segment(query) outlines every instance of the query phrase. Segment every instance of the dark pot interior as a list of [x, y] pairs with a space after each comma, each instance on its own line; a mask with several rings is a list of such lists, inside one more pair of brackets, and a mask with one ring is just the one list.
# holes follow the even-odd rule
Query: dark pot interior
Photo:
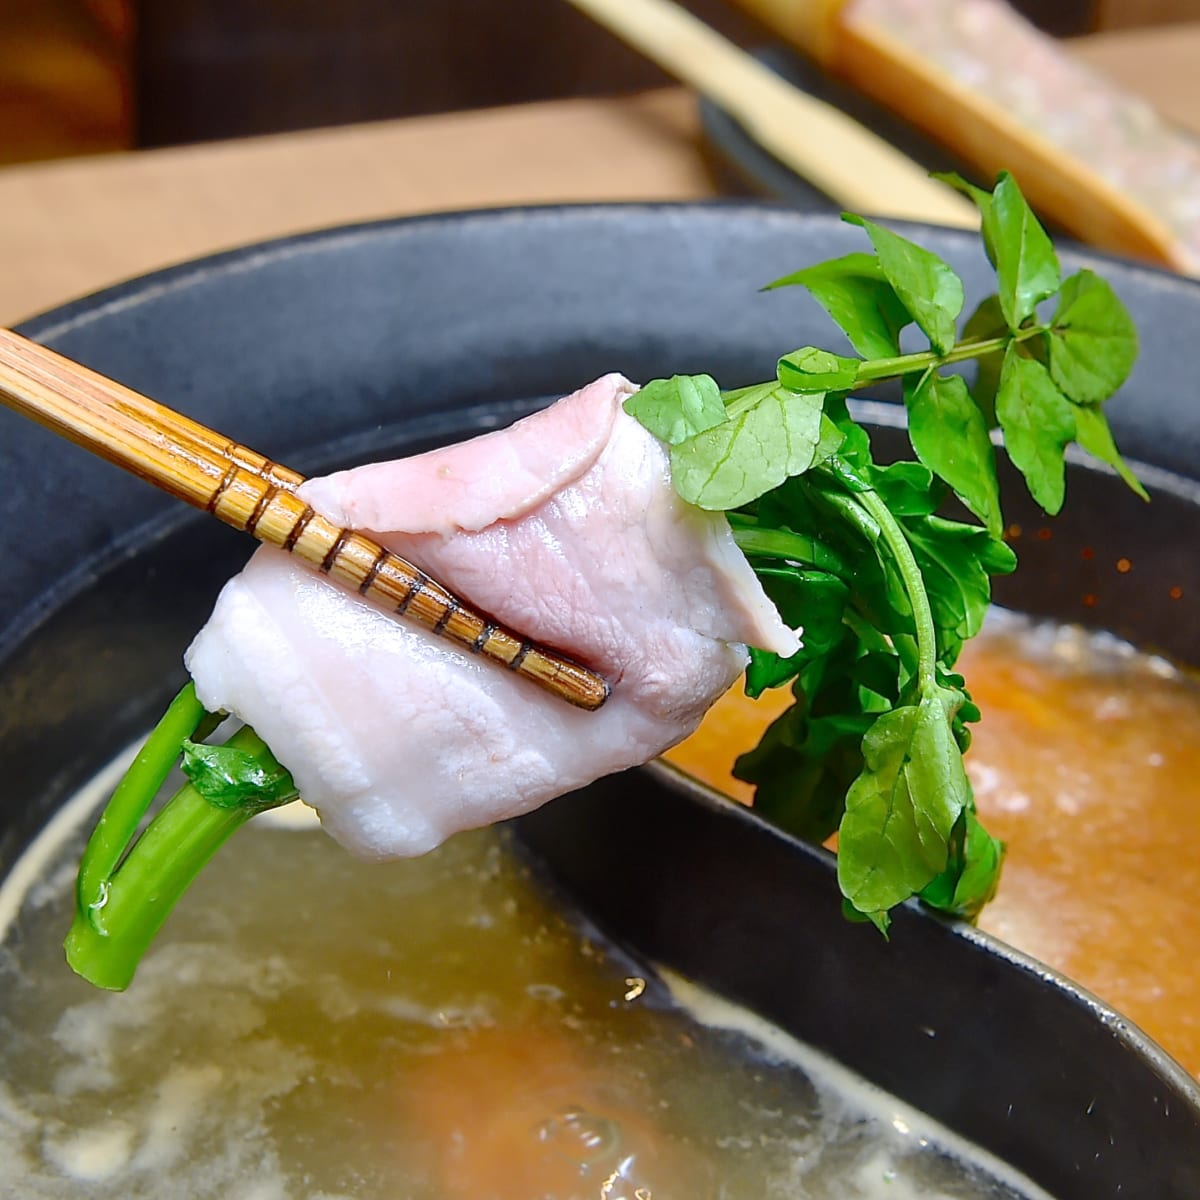
[[[858, 247], [853, 232], [827, 218], [753, 209], [635, 207], [473, 215], [363, 227], [246, 251], [125, 286], [31, 323], [27, 332], [308, 472], [473, 435], [614, 367], [639, 377], [705, 368], [729, 385], [767, 376], [780, 349], [831, 338], [816, 308], [754, 290], [789, 267]], [[523, 821], [520, 835], [587, 912], [642, 955], [670, 964], [739, 999], [1010, 1161], [1061, 1198], [1200, 1196], [1200, 1091], [1155, 1047], [1096, 1001], [981, 935], [912, 910], [901, 915], [891, 945], [841, 920], [827, 857], [770, 832], [746, 813], [656, 769], [604, 782]], [[0, 582], [0, 871], [7, 868], [56, 807], [155, 716], [183, 678], [179, 657], [222, 583], [251, 550], [243, 537], [190, 513], [12, 416], [0, 412], [0, 512], [7, 572]], [[1200, 663], [1200, 487], [1152, 467], [1146, 475], [1155, 500], [1148, 508], [1103, 472], [1073, 466], [1066, 515], [1050, 523], [1007, 488], [1009, 520], [1021, 525], [1022, 570], [998, 592], [1013, 607], [1105, 627], [1184, 662]], [[1133, 454], [1177, 470], [1196, 460], [1200, 422], [1185, 413], [1185, 390], [1200, 367], [1200, 347], [1167, 356], [1200, 320], [1200, 289], [1149, 271], [1105, 266], [1146, 330], [1144, 363], [1112, 410], [1118, 434]], [[930, 230], [924, 235], [981, 293], [987, 268], [967, 237]], [[1123, 556], [1138, 568], [1122, 576], [1111, 565]]]

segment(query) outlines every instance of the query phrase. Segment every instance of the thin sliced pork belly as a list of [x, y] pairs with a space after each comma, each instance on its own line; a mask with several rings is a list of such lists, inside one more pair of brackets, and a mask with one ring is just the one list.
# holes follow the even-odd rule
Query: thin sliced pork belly
[[454, 832], [511, 817], [608, 773], [646, 761], [690, 733], [712, 702], [733, 683], [746, 663], [746, 642], [789, 655], [798, 647], [735, 545], [725, 519], [684, 504], [672, 489], [665, 449], [620, 407], [634, 386], [612, 374], [505, 430], [454, 447], [308, 481], [301, 493], [315, 509], [340, 524], [365, 529], [491, 616], [596, 670], [612, 684], [612, 696], [598, 713], [580, 712], [521, 678], [379, 611], [276, 550], [263, 547], [227, 586], [186, 656], [200, 699], [210, 710], [224, 709], [253, 725], [288, 769], [330, 834], [359, 855], [381, 859], [425, 853]]

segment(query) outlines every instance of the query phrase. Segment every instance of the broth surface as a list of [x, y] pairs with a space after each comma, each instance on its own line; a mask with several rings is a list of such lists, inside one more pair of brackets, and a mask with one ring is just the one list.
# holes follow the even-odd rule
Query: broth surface
[[1043, 1193], [963, 1162], [947, 1133], [755, 1020], [678, 983], [685, 1009], [657, 979], [563, 915], [496, 831], [460, 836], [424, 859], [374, 866], [357, 863], [321, 833], [270, 828], [259, 820], [232, 840], [188, 893], [126, 994], [99, 993], [70, 975], [60, 953], [82, 833], [74, 830], [36, 870], [0, 952], [0, 1194], [29, 1198], [219, 1198], [223, 1200], [710, 1200], [777, 1197], [840, 1200], [1011, 1200]]
[[[1009, 844], [998, 896], [982, 913], [981, 926], [1081, 983], [1141, 1026], [1196, 1076], [1200, 1073], [1200, 841], [1200, 688], [1194, 678], [1109, 636], [993, 611], [983, 632], [966, 647], [959, 666], [982, 712], [966, 762], [986, 826]], [[790, 698], [785, 694], [753, 703], [735, 691], [723, 699], [698, 733], [666, 756], [698, 777], [748, 802], [752, 789], [728, 778], [736, 754], [755, 744], [764, 725]]]

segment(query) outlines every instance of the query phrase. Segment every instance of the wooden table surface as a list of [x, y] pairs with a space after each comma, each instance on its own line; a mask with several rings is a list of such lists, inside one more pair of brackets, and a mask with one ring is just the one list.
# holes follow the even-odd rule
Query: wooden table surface
[[[704, 156], [696, 100], [683, 90], [670, 89], [631, 98], [556, 102], [166, 150], [0, 169], [0, 324], [6, 325], [113, 282], [206, 253], [292, 232], [395, 215], [523, 203], [705, 198], [718, 192]], [[1138, 32], [1101, 35], [1074, 43], [1074, 51], [1200, 135], [1200, 23]], [[1170, 1030], [1158, 1029], [1159, 1036], [1170, 1048]]]
[[[704, 198], [718, 191], [704, 160], [695, 98], [682, 91], [667, 90], [632, 98], [554, 102], [232, 142], [11, 167], [0, 171], [0, 324], [9, 325], [66, 300], [170, 263], [277, 235], [348, 222], [428, 211], [539, 202]], [[1094, 36], [1073, 44], [1080, 55], [1200, 134], [1200, 24]]]

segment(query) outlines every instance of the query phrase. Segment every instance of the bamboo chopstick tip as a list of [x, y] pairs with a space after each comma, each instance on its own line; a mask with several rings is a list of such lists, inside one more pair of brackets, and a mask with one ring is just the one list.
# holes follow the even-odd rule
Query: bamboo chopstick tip
[[554, 652], [543, 649], [530, 642], [525, 642], [515, 657], [507, 664], [510, 669], [524, 676], [574, 706], [587, 711], [595, 711], [603, 706], [611, 694], [611, 686], [602, 676], [586, 667]]
[[575, 706], [589, 712], [597, 711], [606, 703], [611, 694], [611, 687], [605, 679], [581, 668], [580, 678], [572, 680], [571, 686], [562, 689], [559, 693], [563, 699]]

